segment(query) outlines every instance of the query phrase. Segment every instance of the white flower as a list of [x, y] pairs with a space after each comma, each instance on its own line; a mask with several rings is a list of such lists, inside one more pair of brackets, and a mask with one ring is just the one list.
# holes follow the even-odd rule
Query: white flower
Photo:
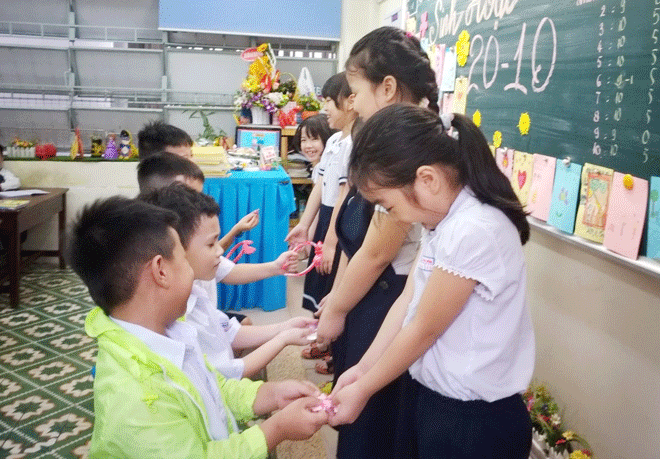
[[266, 96], [274, 105], [278, 106], [282, 103], [284, 96], [282, 93], [278, 92], [272, 92], [266, 95]]
[[555, 413], [550, 418], [551, 424], [554, 426], [559, 426], [561, 423], [561, 419], [559, 415]]

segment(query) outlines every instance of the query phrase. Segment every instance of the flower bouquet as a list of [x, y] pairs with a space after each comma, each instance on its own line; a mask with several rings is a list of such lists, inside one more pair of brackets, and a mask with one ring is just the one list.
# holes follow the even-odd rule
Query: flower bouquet
[[38, 141], [29, 141], [14, 137], [11, 143], [11, 145], [7, 150], [6, 155], [10, 157], [35, 157], [35, 147]]
[[306, 95], [299, 95], [298, 100], [298, 104], [302, 111], [302, 118], [305, 119], [310, 116], [316, 115], [320, 111], [321, 107], [321, 102], [314, 93], [310, 93]]

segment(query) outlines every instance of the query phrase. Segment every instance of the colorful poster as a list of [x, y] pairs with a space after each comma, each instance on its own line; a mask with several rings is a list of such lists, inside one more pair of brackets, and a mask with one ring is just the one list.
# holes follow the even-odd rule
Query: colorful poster
[[547, 222], [549, 216], [556, 163], [556, 158], [539, 154], [533, 154], [533, 176], [527, 206], [527, 210], [531, 212], [531, 216]]
[[648, 181], [636, 177], [628, 176], [614, 171], [608, 204], [607, 219], [603, 243], [605, 247], [628, 258], [637, 259], [645, 220], [648, 197]]
[[560, 162], [556, 162], [556, 166], [555, 173], [550, 210], [547, 223], [567, 233], [573, 233], [574, 229], [577, 204], [579, 195], [582, 165], [572, 163], [567, 166]]
[[514, 151], [514, 157], [512, 175], [510, 179], [513, 189], [524, 208], [527, 206], [530, 187], [532, 181], [533, 159], [533, 155], [524, 152]]
[[445, 54], [443, 64], [442, 85], [439, 90], [442, 92], [453, 92], [456, 78], [456, 54], [455, 49], [451, 48], [447, 48]]
[[650, 182], [650, 190], [648, 204], [647, 237], [647, 251], [646, 255], [651, 258], [660, 259], [660, 177], [652, 176]]
[[607, 217], [608, 203], [612, 182], [613, 170], [608, 168], [587, 163], [585, 163], [582, 172], [582, 179], [580, 193], [580, 198], [575, 225], [575, 234], [582, 237], [599, 243], [603, 242], [605, 228]]
[[452, 92], [445, 92], [447, 93], [443, 93], [442, 100], [441, 109], [441, 113], [452, 113], [454, 101], [454, 93]]
[[439, 45], [435, 45], [434, 60], [432, 61], [432, 65], [435, 72], [437, 86], [439, 89], [442, 85], [443, 69], [443, 64], [445, 56], [445, 51], [446, 47], [443, 43]]
[[496, 149], [495, 157], [497, 165], [499, 168], [510, 181], [513, 174], [513, 162], [514, 150], [501, 147]]
[[468, 79], [465, 77], [457, 77], [455, 84], [453, 106], [452, 113], [458, 113], [464, 115], [466, 114], [467, 99]]

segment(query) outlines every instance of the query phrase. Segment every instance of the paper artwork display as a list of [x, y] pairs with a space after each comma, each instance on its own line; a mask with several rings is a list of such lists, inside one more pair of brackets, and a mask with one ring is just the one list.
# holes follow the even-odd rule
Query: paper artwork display
[[456, 78], [456, 54], [455, 50], [451, 48], [446, 48], [443, 64], [442, 86], [440, 88], [440, 92], [453, 92]]
[[446, 47], [443, 43], [439, 45], [434, 45], [435, 49], [434, 58], [432, 63], [434, 71], [435, 71], [436, 83], [439, 89], [442, 85], [443, 70], [443, 66], [445, 55], [445, 51]]
[[567, 233], [573, 233], [575, 224], [575, 218], [580, 188], [580, 184], [582, 165], [572, 163], [567, 166], [560, 162], [557, 162], [555, 171], [550, 210], [547, 223]]
[[543, 221], [547, 221], [549, 216], [556, 165], [556, 158], [539, 154], [533, 154], [533, 171], [527, 206], [527, 210], [531, 212], [531, 215]]
[[650, 188], [648, 204], [647, 237], [647, 250], [646, 255], [651, 258], [660, 259], [660, 177], [652, 176], [650, 180]]
[[465, 77], [460, 77], [456, 79], [454, 93], [453, 107], [452, 112], [461, 114], [465, 116], [467, 105], [467, 101], [468, 79]]
[[637, 259], [646, 215], [646, 209], [648, 198], [648, 181], [636, 177], [632, 178], [632, 186], [626, 187], [624, 183], [624, 173], [614, 172], [612, 180], [612, 184], [609, 198], [607, 220], [603, 243], [608, 249], [629, 258]]
[[609, 195], [611, 190], [613, 171], [612, 169], [587, 163], [585, 163], [582, 172], [582, 179], [580, 193], [580, 198], [575, 225], [575, 234], [582, 237], [599, 243], [603, 242], [605, 228], [607, 217]]
[[522, 205], [526, 207], [528, 203], [529, 192], [532, 181], [533, 161], [533, 155], [525, 152], [515, 151], [514, 155], [512, 175], [510, 179], [513, 189]]
[[441, 109], [441, 113], [452, 113], [454, 101], [454, 93], [452, 92], [446, 92], [448, 93], [443, 93], [442, 100]]
[[513, 162], [514, 150], [505, 148], [497, 148], [495, 153], [495, 157], [498, 168], [503, 172], [506, 177], [510, 180], [512, 179], [513, 171]]

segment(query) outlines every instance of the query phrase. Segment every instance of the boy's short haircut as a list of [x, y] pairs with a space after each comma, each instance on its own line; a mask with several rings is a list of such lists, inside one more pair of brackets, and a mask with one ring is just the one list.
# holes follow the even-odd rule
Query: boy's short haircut
[[175, 147], [182, 146], [193, 146], [193, 139], [183, 130], [175, 126], [167, 124], [161, 121], [155, 121], [145, 125], [138, 133], [138, 141], [139, 159], [141, 160], [150, 156], [155, 153], [165, 150], [167, 146], [171, 146]]
[[139, 188], [141, 193], [164, 187], [176, 181], [176, 176], [182, 176], [187, 179], [194, 179], [203, 182], [205, 178], [203, 173], [197, 164], [185, 158], [175, 154], [166, 152], [158, 152], [140, 161], [137, 167], [137, 176]]
[[178, 217], [178, 223], [175, 228], [179, 235], [183, 247], [187, 248], [192, 237], [201, 221], [202, 216], [217, 217], [220, 212], [219, 204], [210, 196], [196, 191], [182, 183], [176, 182], [162, 188], [138, 195], [138, 199], [174, 212]]
[[109, 315], [115, 307], [131, 299], [135, 292], [140, 269], [154, 257], [160, 255], [167, 259], [172, 259], [175, 242], [169, 229], [176, 229], [178, 218], [174, 212], [137, 200], [116, 196], [85, 206], [72, 225], [66, 244], [66, 255], [68, 263], [88, 287], [92, 299]]
[[297, 152], [301, 152], [301, 142], [302, 130], [305, 129], [308, 135], [314, 138], [320, 138], [322, 141], [324, 146], [330, 136], [336, 132], [336, 131], [330, 128], [325, 114], [318, 114], [304, 119], [298, 126], [296, 130], [292, 141], [294, 148]]
[[4, 152], [5, 148], [4, 146], [0, 144], [0, 157], [4, 157]]
[[342, 102], [350, 97], [352, 93], [345, 72], [341, 72], [334, 75], [327, 80], [323, 86], [321, 94], [324, 99], [329, 98], [333, 100], [338, 108], [340, 107]]

